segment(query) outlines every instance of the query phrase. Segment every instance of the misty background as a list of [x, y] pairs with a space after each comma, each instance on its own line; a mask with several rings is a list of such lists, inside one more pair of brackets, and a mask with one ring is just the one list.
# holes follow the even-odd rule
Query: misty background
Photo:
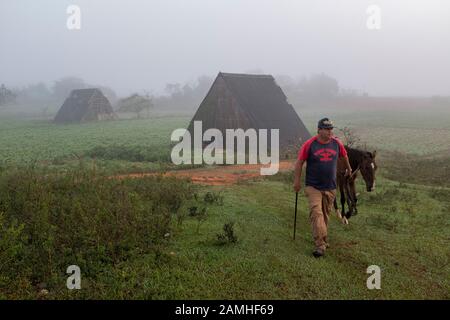
[[[274, 75], [291, 102], [297, 106], [312, 99], [328, 99], [338, 96], [404, 96], [425, 97], [450, 95], [450, 2], [434, 0], [376, 1], [354, 0], [335, 1], [265, 0], [197, 0], [105, 1], [6, 0], [0, 2], [0, 83], [4, 84], [3, 91], [9, 90], [20, 104], [38, 104], [40, 112], [55, 111], [73, 88], [99, 87], [115, 106], [118, 99], [137, 93], [150, 97], [157, 108], [196, 109], [219, 71], [241, 73], [262, 73]], [[81, 30], [70, 30], [65, 26], [69, 15], [66, 10], [69, 5], [78, 5], [81, 10]], [[366, 25], [369, 15], [366, 11], [369, 6], [376, 4], [381, 8], [381, 30], [369, 30]]]

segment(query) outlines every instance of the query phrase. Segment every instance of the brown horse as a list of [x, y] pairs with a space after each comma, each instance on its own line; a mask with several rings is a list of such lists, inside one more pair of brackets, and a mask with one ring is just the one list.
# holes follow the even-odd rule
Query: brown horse
[[[348, 224], [348, 220], [352, 215], [356, 215], [358, 213], [356, 205], [357, 205], [357, 195], [355, 187], [355, 181], [359, 172], [360, 172], [365, 182], [367, 191], [370, 192], [374, 190], [375, 186], [375, 175], [377, 168], [375, 160], [376, 155], [376, 151], [372, 152], [363, 151], [345, 146], [353, 173], [349, 176], [346, 176], [346, 167], [343, 160], [338, 160], [337, 175], [337, 185], [339, 189], [342, 211], [339, 213], [336, 197], [334, 201], [334, 207], [338, 217], [342, 220], [343, 223]], [[345, 212], [345, 204], [347, 201], [349, 211]]]

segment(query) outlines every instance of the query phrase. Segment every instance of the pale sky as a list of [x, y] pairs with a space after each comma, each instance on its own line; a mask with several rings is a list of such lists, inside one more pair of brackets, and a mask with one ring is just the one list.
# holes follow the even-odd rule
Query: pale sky
[[[442, 0], [309, 0], [119, 0], [0, 0], [0, 82], [12, 86], [19, 86], [43, 81], [49, 85], [58, 78], [74, 75], [82, 78], [89, 83], [110, 86], [121, 95], [144, 90], [161, 93], [167, 83], [192, 81], [201, 75], [215, 76], [219, 72], [244, 72], [257, 69], [269, 74], [297, 77], [323, 72], [337, 79], [341, 86], [366, 91], [372, 95], [450, 95], [450, 1]], [[72, 4], [78, 5], [81, 10], [81, 30], [67, 30], [67, 7]], [[369, 30], [366, 25], [369, 15], [366, 11], [369, 5], [378, 5], [381, 10], [381, 30]]]

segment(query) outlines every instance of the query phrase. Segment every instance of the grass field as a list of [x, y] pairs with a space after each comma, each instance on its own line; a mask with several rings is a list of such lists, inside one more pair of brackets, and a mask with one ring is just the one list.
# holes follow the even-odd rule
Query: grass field
[[33, 164], [39, 166], [61, 168], [76, 167], [81, 159], [90, 160], [95, 159], [98, 167], [112, 172], [145, 171], [159, 169], [161, 161], [167, 163], [170, 159], [170, 134], [176, 128], [181, 128], [187, 125], [189, 118], [184, 117], [165, 117], [160, 118], [141, 120], [125, 120], [96, 123], [58, 125], [42, 120], [32, 120], [0, 119], [0, 163], [7, 165], [26, 165]]
[[[186, 126], [189, 117], [167, 117], [145, 120], [125, 120], [92, 124], [59, 126], [40, 120], [0, 119], [0, 217], [1, 227], [0, 298], [57, 299], [87, 298], [140, 299], [327, 299], [450, 299], [450, 154], [450, 132], [444, 125], [450, 118], [447, 113], [418, 112], [397, 112], [386, 118], [386, 111], [354, 113], [344, 111], [327, 114], [335, 118], [337, 126], [352, 126], [366, 145], [378, 150], [377, 190], [367, 194], [359, 180], [359, 212], [346, 227], [333, 217], [330, 228], [330, 247], [325, 258], [317, 260], [311, 256], [312, 242], [305, 199], [301, 194], [296, 241], [292, 240], [294, 209], [291, 173], [281, 173], [274, 177], [254, 182], [243, 182], [230, 186], [196, 186], [191, 190], [185, 189], [186, 198], [171, 198], [174, 185], [185, 186], [184, 182], [149, 179], [117, 181], [105, 180], [91, 171], [94, 157], [96, 166], [107, 173], [158, 170], [168, 164], [164, 154], [170, 152], [170, 134], [173, 129]], [[48, 254], [55, 251], [66, 259], [83, 265], [81, 290], [67, 291], [65, 269]], [[79, 217], [86, 226], [85, 241], [69, 254], [56, 250], [62, 243], [70, 248], [77, 239], [73, 236], [61, 237], [58, 231], [76, 228]], [[121, 211], [135, 214], [128, 218], [135, 222], [121, 226], [135, 237], [118, 237], [117, 244], [104, 235], [119, 226]], [[378, 265], [381, 269], [381, 290], [368, 290], [366, 285], [368, 265]], [[164, 230], [167, 234], [155, 236], [153, 226], [161, 224], [161, 220], [146, 220], [145, 212], [166, 212], [170, 213]], [[219, 241], [218, 234], [223, 232], [223, 225], [233, 221], [237, 242]], [[312, 132], [321, 111], [305, 111], [302, 117]], [[223, 203], [206, 203], [202, 197], [209, 192], [221, 195]], [[81, 166], [84, 173], [71, 180], [60, 169], [69, 171]], [[206, 207], [206, 216], [189, 216], [191, 206]], [[152, 242], [144, 242], [143, 220], [150, 230]], [[114, 215], [109, 221], [100, 208], [106, 205]], [[101, 259], [105, 252], [117, 252], [117, 259]], [[27, 175], [37, 169], [27, 169], [31, 163], [45, 171]], [[61, 220], [55, 210], [55, 204], [68, 218]], [[50, 293], [40, 297], [41, 282]], [[30, 234], [40, 235], [40, 230], [44, 233], [32, 242]], [[29, 261], [20, 257], [22, 253], [34, 259]], [[46, 267], [38, 267], [40, 256]], [[71, 205], [72, 201], [79, 201], [79, 206]]]
[[[361, 207], [361, 215], [355, 218], [350, 226], [343, 226], [334, 218], [331, 228], [332, 247], [326, 259], [318, 260], [311, 257], [311, 234], [307, 219], [305, 200], [301, 198], [301, 202], [296, 241], [292, 241], [293, 219], [293, 198], [289, 186], [274, 182], [256, 183], [230, 188], [224, 192], [225, 206], [213, 208], [208, 222], [201, 226], [201, 232], [197, 235], [194, 221], [188, 221], [178, 239], [167, 249], [175, 253], [165, 266], [144, 273], [149, 282], [162, 289], [148, 296], [144, 290], [135, 295], [140, 298], [233, 299], [304, 299], [439, 298], [450, 298], [450, 273], [448, 245], [450, 239], [445, 234], [450, 225], [442, 204], [426, 195], [408, 206], [413, 212], [406, 211], [405, 206], [397, 202], [387, 205], [379, 205], [381, 196], [396, 189], [396, 183], [382, 181], [385, 186], [375, 195], [367, 199]], [[216, 245], [215, 233], [220, 232], [220, 227], [229, 220], [235, 221], [238, 243], [221, 246]], [[382, 290], [369, 291], [366, 286], [366, 267], [372, 264], [379, 265], [383, 271]], [[410, 189], [401, 189], [399, 196], [409, 197]]]
[[[433, 154], [450, 156], [450, 129], [449, 125], [450, 113], [450, 106], [446, 110], [440, 107], [425, 109], [409, 109], [405, 107], [395, 110], [360, 110], [352, 108], [342, 109], [338, 110], [334, 109], [323, 109], [319, 111], [307, 109], [302, 112], [302, 110], [297, 110], [301, 115], [310, 132], [315, 132], [317, 120], [324, 116], [328, 116], [334, 120], [335, 124], [338, 128], [348, 127], [354, 129], [354, 132], [360, 137], [362, 142], [368, 146], [379, 149], [383, 151], [394, 151], [406, 154], [425, 155]], [[339, 135], [339, 130], [334, 131]]]
[[[95, 158], [95, 149], [104, 148], [98, 160], [109, 160], [102, 164], [121, 170], [130, 170], [129, 166], [144, 170], [149, 162], [167, 162], [170, 151], [170, 134], [174, 129], [186, 127], [190, 119], [186, 116], [161, 116], [157, 118], [137, 120], [125, 120], [108, 122], [65, 125], [57, 125], [45, 120], [26, 120], [2, 117], [0, 112], [0, 162], [14, 164], [41, 163], [45, 165], [67, 165], [82, 158]], [[405, 154], [426, 155], [450, 155], [450, 130], [448, 123], [450, 112], [437, 108], [436, 110], [366, 111], [355, 112], [351, 109], [338, 111], [327, 109], [319, 111], [306, 109], [299, 112], [310, 132], [315, 132], [317, 119], [324, 116], [331, 116], [338, 128], [351, 127], [366, 146], [384, 151], [393, 151]], [[130, 149], [137, 148], [142, 150], [144, 161], [139, 161], [139, 157], [130, 157], [131, 161], [127, 162], [127, 157], [116, 154], [120, 148], [124, 148], [125, 153], [129, 153]], [[339, 129], [335, 133], [339, 135]]]
[[164, 147], [168, 150], [170, 142], [170, 135], [174, 128], [187, 126], [188, 118], [167, 117], [163, 119], [139, 120], [127, 120], [95, 123], [58, 125], [43, 120], [22, 120], [0, 119], [0, 132], [1, 160], [15, 163], [51, 160], [65, 156], [80, 155], [95, 147], [116, 145], [137, 146], [158, 149]]
[[[106, 266], [99, 274], [83, 277], [83, 290], [71, 292], [64, 287], [66, 277], [62, 272], [54, 278], [47, 299], [67, 298], [162, 299], [433, 299], [450, 299], [449, 228], [448, 210], [450, 206], [450, 189], [441, 190], [437, 197], [433, 189], [403, 184], [380, 178], [381, 188], [373, 194], [361, 196], [360, 213], [352, 218], [350, 226], [344, 226], [333, 216], [330, 227], [330, 248], [325, 259], [317, 260], [311, 256], [312, 244], [305, 200], [301, 195], [300, 201], [296, 240], [292, 241], [293, 219], [293, 195], [288, 184], [276, 181], [252, 182], [225, 188], [202, 188], [199, 192], [213, 191], [220, 192], [224, 200], [222, 205], [208, 205], [206, 220], [200, 224], [196, 218], [186, 216], [181, 224], [173, 223], [170, 240], [156, 252], [136, 255], [131, 259]], [[375, 264], [382, 269], [382, 290], [368, 290], [366, 286], [366, 267]], [[233, 220], [237, 243], [220, 244], [216, 235], [222, 231], [222, 225]], [[22, 297], [36, 298], [36, 293], [29, 289], [22, 292]]]

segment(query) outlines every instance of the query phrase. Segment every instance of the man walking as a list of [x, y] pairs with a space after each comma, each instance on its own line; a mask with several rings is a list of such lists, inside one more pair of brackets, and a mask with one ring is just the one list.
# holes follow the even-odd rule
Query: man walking
[[301, 188], [301, 179], [303, 163], [307, 163], [306, 169], [305, 194], [308, 200], [310, 211], [310, 220], [315, 246], [313, 254], [316, 258], [323, 256], [328, 245], [327, 238], [327, 230], [328, 222], [333, 203], [336, 196], [336, 180], [337, 164], [338, 158], [344, 158], [347, 169], [346, 175], [351, 175], [351, 168], [345, 148], [340, 140], [333, 136], [333, 123], [327, 118], [323, 118], [318, 123], [318, 134], [305, 142], [300, 149], [295, 167], [294, 186], [295, 192], [299, 192]]

